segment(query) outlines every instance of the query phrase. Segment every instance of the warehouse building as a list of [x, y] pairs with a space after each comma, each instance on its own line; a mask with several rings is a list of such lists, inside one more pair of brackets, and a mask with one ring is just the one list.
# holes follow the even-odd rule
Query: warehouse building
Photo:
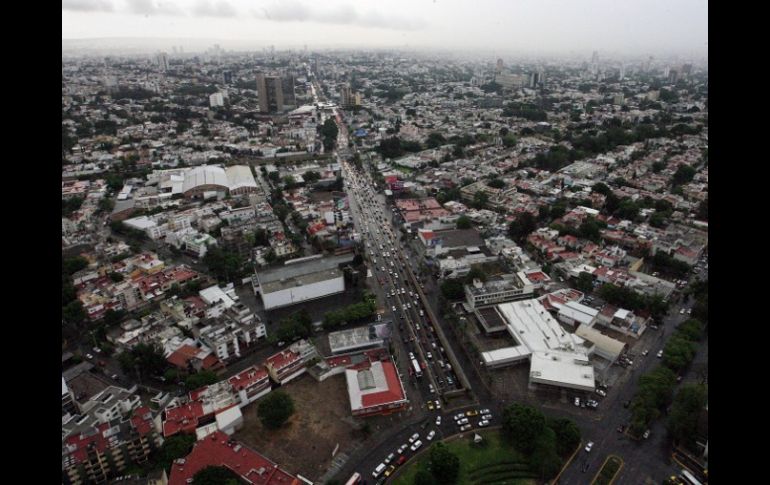
[[390, 338], [391, 332], [390, 321], [328, 333], [330, 350], [333, 355], [363, 350], [373, 348], [386, 346]]
[[491, 368], [498, 368], [529, 359], [530, 365], [530, 386], [546, 385], [593, 392], [595, 384], [594, 368], [589, 360], [589, 350], [586, 346], [584, 339], [563, 329], [538, 300], [529, 299], [496, 305], [495, 309], [496, 317], [503, 321], [509, 333], [517, 345], [482, 353], [484, 364]]
[[353, 416], [369, 416], [377, 414], [388, 414], [403, 410], [408, 404], [405, 391], [396, 367], [387, 352], [369, 352], [364, 354], [367, 358], [358, 363], [348, 367], [345, 371], [351, 409]]
[[353, 261], [353, 254], [337, 256], [328, 257], [314, 256], [294, 260], [276, 268], [257, 271], [253, 279], [253, 285], [255, 293], [261, 296], [266, 311], [289, 306], [344, 292], [345, 288], [343, 272], [340, 267]]

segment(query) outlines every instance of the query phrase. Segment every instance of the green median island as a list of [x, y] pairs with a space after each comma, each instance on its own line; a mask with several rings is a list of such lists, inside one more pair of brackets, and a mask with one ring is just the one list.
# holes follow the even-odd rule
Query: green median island
[[611, 484], [622, 467], [623, 463], [622, 459], [614, 455], [610, 455], [601, 468], [592, 482], [592, 485], [607, 485]]
[[[456, 481], [441, 481], [435, 478], [431, 472], [431, 449], [426, 450], [417, 460], [408, 462], [397, 478], [392, 483], [396, 485], [431, 484], [442, 485], [449, 482], [459, 485], [534, 485], [540, 482], [540, 474], [532, 469], [527, 457], [502, 441], [500, 432], [496, 430], [464, 433], [462, 437], [445, 442], [446, 449], [459, 458], [459, 468]], [[477, 433], [482, 439], [480, 443], [474, 443], [474, 437]], [[432, 443], [431, 448], [435, 447], [437, 443]]]

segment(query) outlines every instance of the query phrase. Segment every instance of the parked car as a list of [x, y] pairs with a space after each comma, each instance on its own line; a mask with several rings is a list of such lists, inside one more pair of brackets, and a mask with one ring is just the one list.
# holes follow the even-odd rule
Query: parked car
[[385, 464], [389, 464], [395, 457], [395, 453], [391, 453], [385, 458], [384, 462]]
[[478, 424], [479, 427], [485, 427], [489, 425], [490, 424], [488, 420], [480, 420]]
[[471, 424], [467, 424], [460, 427], [460, 432], [463, 432], [468, 430], [472, 428], [472, 426]]
[[485, 420], [490, 420], [492, 419], [492, 415], [490, 414], [484, 414], [486, 415], [482, 415], [482, 419]]
[[404, 452], [409, 446], [408, 444], [404, 444], [400, 446], [397, 451], [399, 454], [403, 454]]
[[580, 399], [579, 397], [575, 397], [574, 401], [574, 405], [577, 407], [580, 407], [581, 403]]
[[426, 438], [428, 441], [432, 440], [436, 433], [436, 431], [435, 430], [431, 430], [427, 436]]
[[605, 390], [601, 389], [596, 389], [595, 392], [601, 396], [606, 397], [607, 393]]
[[415, 433], [408, 440], [410, 444], [411, 444], [418, 440], [419, 438], [419, 433]]
[[585, 451], [588, 453], [590, 453], [594, 444], [592, 441], [590, 441], [585, 448]]
[[435, 403], [436, 409], [441, 409], [441, 405], [439, 400], [435, 400]]
[[649, 352], [648, 348], [647, 350], [646, 348], [642, 353], [643, 356], [647, 356]]
[[403, 465], [407, 460], [407, 457], [403, 455], [399, 457], [400, 458], [396, 461], [396, 465], [399, 466]]
[[384, 476], [387, 477], [391, 475], [395, 470], [395, 466], [394, 465], [390, 465], [384, 473]]
[[415, 451], [421, 447], [423, 443], [419, 440], [418, 440], [411, 446], [410, 450]]
[[466, 412], [466, 416], [470, 417], [478, 415], [480, 413], [476, 410], [470, 410]]
[[465, 416], [465, 414], [464, 413], [460, 413], [455, 416], [454, 417], [455, 420], [459, 420], [464, 418]]
[[490, 414], [491, 414], [491, 411], [488, 409], [483, 409], [478, 412], [483, 415]]
[[650, 430], [649, 429], [644, 432], [643, 437], [645, 439], [649, 438], [650, 434]]
[[661, 350], [663, 349], [659, 350], [656, 356], [658, 357], [656, 358], [662, 358], [663, 354], [663, 350]]
[[468, 418], [463, 418], [457, 421], [457, 425], [463, 426], [462, 425], [468, 424], [469, 421]]
[[442, 417], [441, 416], [437, 416], [435, 422], [436, 426], [440, 426], [442, 421]]

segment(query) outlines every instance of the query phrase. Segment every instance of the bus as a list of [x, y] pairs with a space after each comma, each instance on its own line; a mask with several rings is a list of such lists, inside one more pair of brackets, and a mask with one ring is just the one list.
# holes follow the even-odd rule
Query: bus
[[687, 470], [683, 469], [680, 475], [680, 479], [681, 478], [687, 483], [691, 485], [702, 485], [702, 483], [698, 480]]
[[422, 370], [415, 357], [411, 362], [414, 369], [415, 375], [418, 378], [422, 376]]
[[361, 483], [361, 475], [357, 472], [356, 471], [346, 483], [346, 485], [357, 485]]

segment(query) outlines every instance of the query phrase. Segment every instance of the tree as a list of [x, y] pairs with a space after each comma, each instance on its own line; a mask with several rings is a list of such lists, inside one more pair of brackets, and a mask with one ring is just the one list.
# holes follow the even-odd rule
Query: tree
[[688, 165], [681, 164], [677, 169], [672, 178], [672, 185], [675, 187], [683, 185], [689, 183], [694, 177], [696, 170], [692, 167]]
[[442, 295], [449, 300], [455, 300], [463, 298], [464, 294], [464, 289], [462, 280], [456, 279], [448, 279], [442, 282], [440, 287]]
[[433, 475], [429, 471], [425, 470], [419, 470], [414, 477], [414, 485], [438, 485]]
[[76, 256], [76, 257], [64, 259], [62, 265], [62, 273], [70, 276], [75, 273], [87, 267], [89, 262], [84, 258], [80, 256]]
[[196, 389], [216, 383], [220, 380], [216, 373], [212, 371], [208, 370], [203, 370], [199, 372], [188, 376], [185, 380], [185, 385], [187, 389], [192, 390]]
[[493, 178], [486, 184], [490, 187], [499, 189], [503, 189], [506, 185], [504, 181], [498, 178]]
[[145, 378], [157, 376], [162, 376], [169, 364], [164, 357], [163, 348], [156, 344], [152, 344], [140, 343], [131, 349], [123, 352], [118, 355], [118, 361], [124, 373], [138, 374], [139, 378]]
[[593, 284], [594, 278], [590, 273], [586, 272], [581, 272], [578, 277], [576, 284], [576, 288], [581, 291], [585, 293], [590, 293], [593, 289]]
[[193, 435], [183, 433], [179, 433], [165, 439], [160, 449], [160, 457], [165, 469], [166, 468], [170, 467], [174, 460], [187, 456], [192, 450], [193, 446], [196, 441], [196, 437]]
[[460, 463], [459, 457], [450, 451], [448, 447], [443, 442], [437, 442], [431, 447], [430, 456], [430, 467], [432, 475], [434, 476], [438, 483], [445, 484], [450, 484], [455, 483], [459, 475]]
[[471, 221], [467, 216], [463, 215], [457, 219], [456, 224], [456, 228], [459, 229], [470, 229], [472, 224], [471, 225]]
[[112, 327], [119, 323], [123, 320], [128, 313], [124, 310], [120, 310], [108, 309], [105, 313], [103, 317], [103, 321], [107, 327]]
[[612, 193], [610, 188], [605, 184], [601, 182], [595, 184], [592, 188], [592, 192], [595, 192], [603, 195], [608, 196]]
[[592, 217], [587, 217], [581, 224], [578, 229], [578, 233], [580, 237], [596, 242], [600, 241], [601, 237], [600, 231], [602, 227], [596, 219]]
[[537, 226], [536, 218], [529, 212], [523, 212], [515, 219], [510, 224], [508, 230], [509, 235], [515, 240], [520, 242], [525, 240], [529, 234], [535, 230]]
[[[557, 453], [557, 441], [556, 434], [550, 427], [545, 427], [540, 434], [536, 436], [532, 447], [532, 452], [530, 456], [530, 467], [540, 473], [541, 479], [545, 480], [554, 477], [558, 472], [561, 466], [561, 461]], [[574, 445], [570, 451], [574, 450]]]
[[485, 191], [478, 190], [474, 195], [472, 206], [477, 209], [485, 209], [489, 198]]
[[535, 447], [535, 440], [543, 432], [546, 423], [545, 416], [537, 408], [517, 403], [515, 403], [504, 410], [502, 431], [505, 438], [518, 450], [524, 453], [531, 453]]
[[78, 325], [85, 321], [87, 317], [87, 314], [80, 300], [73, 300], [64, 307], [62, 314], [64, 321], [70, 324]]
[[192, 485], [240, 485], [242, 482], [239, 476], [228, 468], [223, 466], [208, 466], [197, 472], [193, 477]]
[[506, 134], [505, 136], [504, 134], [502, 141], [503, 141], [503, 145], [507, 148], [514, 147], [518, 142], [515, 136], [511, 134]]
[[109, 277], [112, 281], [116, 283], [120, 282], [124, 280], [124, 276], [120, 273], [114, 272], [109, 272]]
[[303, 176], [304, 179], [308, 182], [313, 183], [319, 180], [321, 177], [319, 173], [315, 171], [307, 171]]
[[274, 391], [261, 401], [258, 408], [258, 415], [263, 425], [269, 429], [277, 429], [283, 425], [295, 411], [293, 400], [289, 395], [281, 391]]
[[203, 259], [203, 263], [207, 265], [210, 271], [219, 279], [229, 281], [240, 274], [243, 265], [243, 261], [238, 253], [229, 251], [215, 246], [209, 249]]
[[566, 456], [575, 450], [581, 439], [581, 434], [580, 430], [574, 421], [566, 418], [548, 420], [548, 426], [554, 431], [556, 439], [556, 451], [561, 456]]
[[675, 441], [686, 446], [694, 444], [697, 434], [698, 420], [702, 410], [706, 404], [708, 396], [706, 386], [697, 384], [685, 384], [679, 391], [676, 396], [672, 405], [667, 426], [668, 430]]

